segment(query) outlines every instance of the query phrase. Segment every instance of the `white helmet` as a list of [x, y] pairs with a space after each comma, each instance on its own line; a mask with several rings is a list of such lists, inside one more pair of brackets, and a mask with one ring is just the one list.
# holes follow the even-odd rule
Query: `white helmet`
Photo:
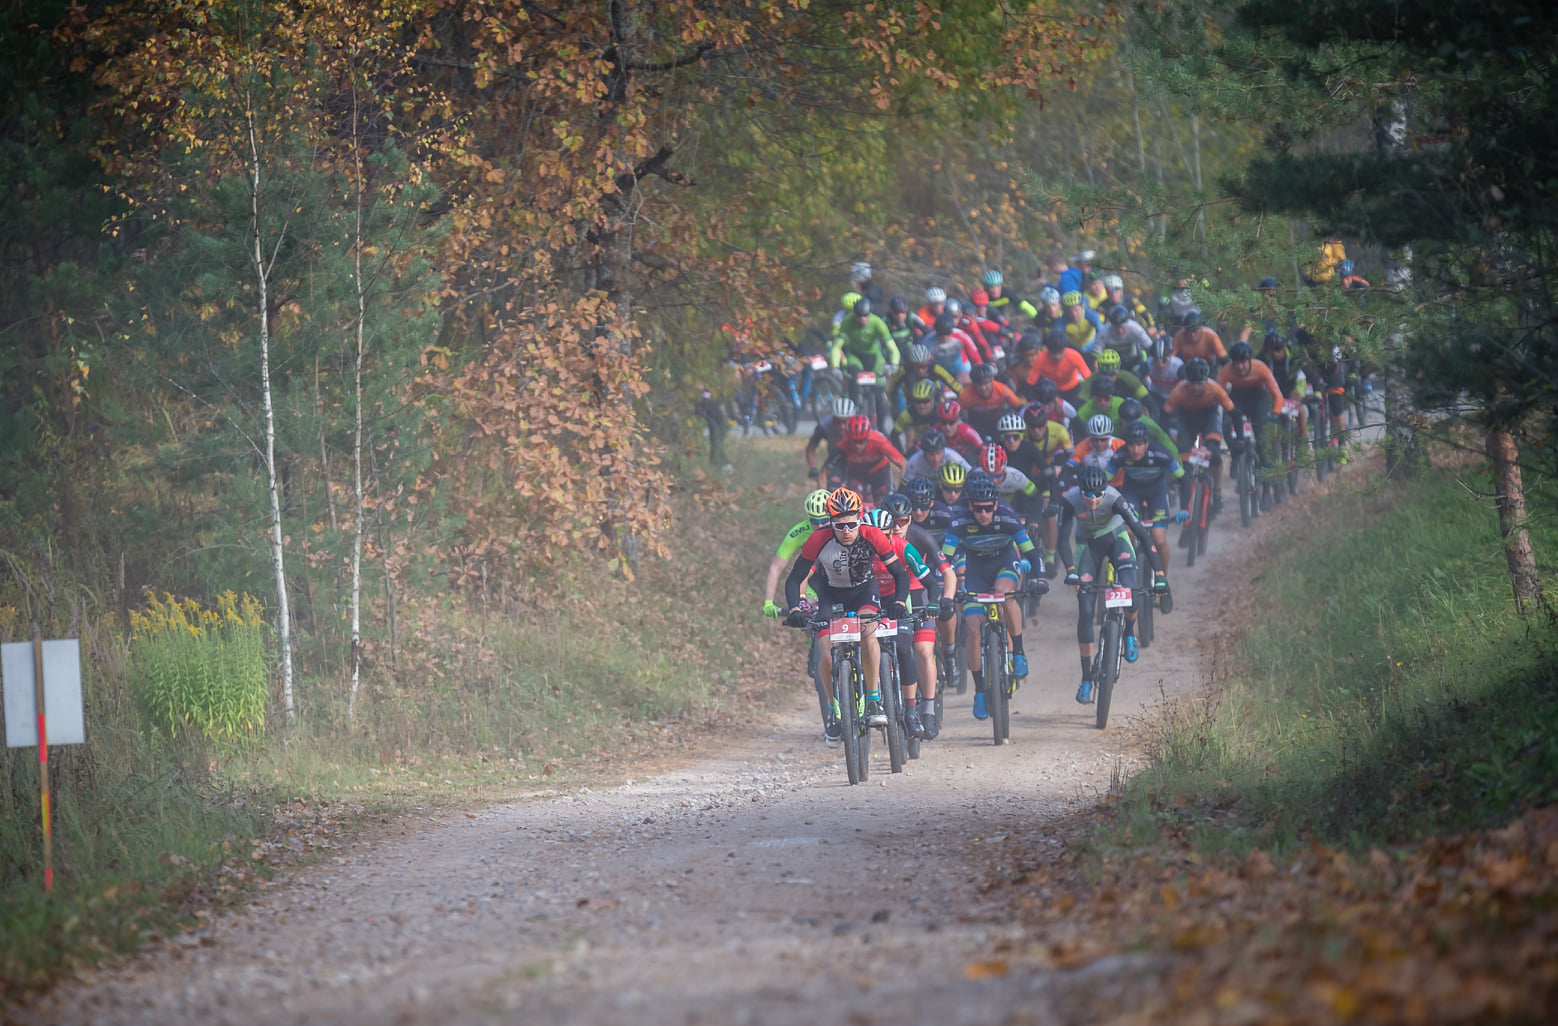
[[933, 303], [944, 302], [947, 298], [945, 290], [939, 287], [931, 286], [925, 290], [924, 297], [927, 303]]
[[1096, 252], [1089, 249], [1085, 249], [1079, 251], [1074, 258], [1074, 263], [1088, 263], [1094, 260], [1096, 256]]
[[872, 270], [870, 264], [862, 261], [852, 264], [851, 273], [852, 280], [864, 282], [871, 279]]
[[1056, 304], [1061, 302], [1061, 295], [1058, 289], [1052, 286], [1045, 286], [1040, 292], [1040, 301], [1045, 304]]
[[1000, 418], [997, 425], [998, 432], [1002, 434], [1015, 433], [1020, 434], [1025, 431], [1025, 425], [1022, 416], [1017, 413], [1007, 413]]
[[858, 414], [858, 407], [854, 401], [846, 397], [841, 397], [834, 400], [832, 406], [832, 414], [835, 419], [845, 420]]
[[1089, 418], [1086, 425], [1088, 438], [1110, 438], [1113, 434], [1114, 425], [1111, 418], [1106, 414], [1098, 413]]
[[1111, 274], [1103, 277], [1103, 281], [1107, 289], [1123, 289], [1123, 278], [1119, 275]]

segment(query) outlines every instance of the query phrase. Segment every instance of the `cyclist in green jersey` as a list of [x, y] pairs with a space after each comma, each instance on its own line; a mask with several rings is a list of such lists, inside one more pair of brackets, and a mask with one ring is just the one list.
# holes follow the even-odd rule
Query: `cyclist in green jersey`
[[[1131, 371], [1122, 369], [1122, 356], [1117, 349], [1104, 349], [1097, 354], [1095, 374], [1081, 383], [1078, 394], [1081, 399], [1090, 399], [1100, 380], [1107, 379], [1112, 381], [1113, 389], [1112, 394], [1120, 398], [1135, 398], [1143, 401], [1148, 394], [1148, 389], [1138, 376]], [[1109, 412], [1104, 409], [1094, 412]]]

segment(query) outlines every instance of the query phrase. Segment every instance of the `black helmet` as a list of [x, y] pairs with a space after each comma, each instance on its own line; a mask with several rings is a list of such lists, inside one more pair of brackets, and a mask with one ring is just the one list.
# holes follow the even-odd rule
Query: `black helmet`
[[1140, 421], [1145, 414], [1145, 410], [1142, 403], [1134, 398], [1124, 398], [1117, 412], [1120, 420], [1126, 423]]
[[1283, 335], [1274, 330], [1269, 330], [1265, 335], [1263, 341], [1263, 350], [1277, 350], [1286, 347], [1286, 341]]
[[1228, 349], [1228, 354], [1231, 361], [1241, 361], [1253, 359], [1253, 349], [1247, 341], [1240, 340], [1233, 343]]
[[910, 517], [912, 510], [912, 504], [909, 496], [899, 493], [894, 493], [887, 496], [880, 505], [895, 519], [900, 519]]
[[1082, 467], [1078, 475], [1078, 485], [1084, 493], [1101, 493], [1109, 486], [1109, 478], [1104, 469], [1095, 465], [1090, 464]]
[[1261, 290], [1274, 289], [1279, 288], [1279, 281], [1274, 277], [1268, 276], [1261, 279], [1257, 287]]
[[946, 444], [945, 435], [939, 430], [932, 428], [922, 434], [919, 441], [919, 446], [922, 452], [928, 453], [943, 450]]
[[1131, 320], [1130, 312], [1124, 305], [1118, 304], [1109, 309], [1108, 318], [1110, 324], [1116, 326], [1120, 326]]
[[1105, 375], [1095, 375], [1092, 380], [1091, 395], [1092, 399], [1108, 401], [1114, 397], [1115, 381], [1113, 377]]
[[951, 314], [944, 311], [938, 314], [934, 322], [934, 330], [938, 335], [947, 336], [951, 334], [955, 327], [955, 320]]
[[1148, 441], [1150, 436], [1149, 430], [1145, 422], [1138, 419], [1126, 423], [1121, 430], [1120, 438], [1128, 444], [1138, 444]]
[[1043, 344], [1046, 348], [1054, 350], [1059, 349], [1064, 349], [1068, 344], [1068, 339], [1063, 329], [1052, 329], [1044, 335]]
[[1058, 386], [1053, 380], [1047, 377], [1041, 377], [1035, 386], [1034, 393], [1036, 400], [1041, 403], [1046, 404], [1054, 402], [1059, 393]]
[[990, 476], [988, 472], [981, 467], [975, 467], [967, 471], [965, 482], [965, 488], [971, 487], [977, 483], [982, 482], [994, 485], [994, 481]]
[[853, 307], [853, 313], [857, 316], [869, 316], [872, 312], [872, 304], [868, 298], [863, 297], [856, 301]]
[[928, 477], [917, 476], [907, 481], [904, 486], [909, 498], [913, 504], [923, 506], [935, 501], [936, 486]]
[[1193, 307], [1184, 313], [1181, 319], [1181, 326], [1185, 328], [1194, 328], [1200, 325], [1201, 321], [1201, 316], [1200, 311]]
[[1184, 365], [1185, 380], [1194, 383], [1207, 381], [1210, 375], [1210, 366], [1204, 358], [1194, 357]]
[[1165, 337], [1160, 337], [1154, 340], [1152, 347], [1152, 359], [1159, 361], [1165, 361], [1169, 359], [1172, 354], [1172, 345], [1171, 340]]
[[1037, 335], [1031, 332], [1025, 332], [1019, 337], [1017, 349], [1019, 354], [1036, 350], [1042, 347], [1042, 343]]
[[993, 502], [999, 500], [999, 492], [994, 482], [989, 475], [980, 469], [969, 474], [965, 487], [969, 503]]
[[994, 381], [996, 374], [994, 366], [988, 363], [982, 363], [973, 367], [970, 372], [970, 379], [975, 384], [981, 384]]
[[1048, 420], [1047, 412], [1042, 404], [1035, 402], [1025, 406], [1022, 411], [1023, 421], [1027, 427], [1036, 427], [1044, 425]]
[[894, 294], [889, 298], [887, 310], [890, 314], [899, 313], [906, 313], [908, 310], [908, 303], [905, 296], [898, 294]]

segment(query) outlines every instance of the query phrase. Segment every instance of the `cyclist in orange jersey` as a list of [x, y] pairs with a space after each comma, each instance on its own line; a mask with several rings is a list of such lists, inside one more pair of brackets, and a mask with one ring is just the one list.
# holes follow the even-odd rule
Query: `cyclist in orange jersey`
[[[1204, 358], [1194, 357], [1185, 362], [1185, 379], [1176, 385], [1164, 402], [1164, 413], [1169, 421], [1169, 432], [1183, 456], [1200, 436], [1202, 444], [1210, 453], [1214, 512], [1220, 511], [1222, 502], [1220, 487], [1222, 467], [1221, 451], [1223, 414], [1234, 410], [1234, 402], [1217, 383], [1210, 381], [1210, 366]], [[1188, 504], [1188, 492], [1182, 488], [1182, 506]]]
[[1065, 332], [1059, 329], [1052, 329], [1044, 335], [1042, 351], [1034, 358], [1026, 383], [1034, 388], [1040, 378], [1048, 378], [1055, 383], [1062, 398], [1074, 405], [1082, 381], [1091, 376], [1091, 370], [1079, 351], [1070, 347]]
[[996, 380], [996, 367], [986, 362], [971, 369], [971, 384], [962, 389], [958, 397], [963, 409], [963, 416], [966, 422], [983, 436], [992, 436], [1000, 417], [1005, 413], [1021, 409], [1023, 402], [1008, 386]]
[[1201, 323], [1199, 312], [1193, 308], [1184, 315], [1183, 325], [1175, 334], [1172, 341], [1172, 353], [1187, 362], [1196, 357], [1206, 360], [1210, 368], [1216, 368], [1227, 362], [1227, 352], [1218, 334], [1211, 328]]

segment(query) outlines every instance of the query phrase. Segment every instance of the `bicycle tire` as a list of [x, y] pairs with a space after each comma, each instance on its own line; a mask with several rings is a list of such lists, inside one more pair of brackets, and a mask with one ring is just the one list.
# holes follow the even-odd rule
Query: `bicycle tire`
[[1195, 515], [1200, 525], [1196, 538], [1196, 549], [1198, 557], [1206, 553], [1212, 517], [1212, 496], [1210, 487], [1203, 487], [1200, 500], [1200, 511]]
[[962, 695], [967, 692], [969, 680], [969, 670], [966, 655], [967, 634], [966, 636], [966, 621], [960, 614], [955, 632], [954, 646], [952, 655], [953, 687], [956, 694]]
[[994, 629], [987, 624], [981, 626], [981, 658], [985, 682], [984, 693], [986, 700], [986, 710], [991, 726], [994, 746], [1000, 746], [1003, 742], [1000, 725], [999, 704], [1004, 694], [1004, 668], [996, 662], [998, 655]]
[[1113, 691], [1121, 657], [1122, 625], [1118, 619], [1110, 618], [1105, 624], [1094, 683], [1097, 690], [1095, 723], [1098, 730], [1106, 729], [1108, 721]]
[[995, 641], [997, 664], [1000, 668], [1000, 679], [997, 691], [998, 698], [994, 715], [998, 715], [1001, 743], [1005, 744], [1010, 739], [1010, 705], [1016, 679], [1010, 675], [1008, 668], [1008, 636], [1004, 630], [998, 632]]
[[1286, 488], [1288, 496], [1295, 496], [1299, 493], [1300, 470], [1297, 460], [1297, 441], [1290, 439], [1285, 448], [1285, 454], [1287, 461]]
[[1198, 546], [1200, 527], [1198, 520], [1198, 511], [1201, 505], [1201, 498], [1205, 491], [1204, 483], [1198, 479], [1193, 483], [1187, 509], [1188, 517], [1181, 531], [1181, 546], [1186, 549], [1186, 563], [1187, 569], [1194, 566]]
[[[891, 654], [884, 649], [882, 656], [884, 662], [879, 683], [883, 706], [887, 721], [883, 729], [888, 752], [890, 773], [902, 773], [906, 757], [906, 733], [904, 729], [902, 700], [899, 681], [900, 677], [895, 643]], [[892, 667], [888, 671], [889, 661]]]
[[1239, 497], [1240, 516], [1242, 526], [1248, 529], [1257, 511], [1259, 499], [1258, 488], [1254, 480], [1253, 461], [1248, 453], [1244, 452], [1237, 458], [1235, 466], [1235, 484]]
[[848, 780], [851, 785], [858, 784], [864, 779], [860, 771], [861, 763], [860, 752], [862, 736], [859, 731], [854, 681], [859, 678], [855, 661], [858, 657], [854, 652], [834, 652], [834, 694], [839, 702], [841, 727]]
[[1145, 650], [1150, 646], [1154, 637], [1154, 613], [1155, 597], [1151, 591], [1147, 591], [1137, 610], [1136, 625], [1136, 633], [1139, 650]]

